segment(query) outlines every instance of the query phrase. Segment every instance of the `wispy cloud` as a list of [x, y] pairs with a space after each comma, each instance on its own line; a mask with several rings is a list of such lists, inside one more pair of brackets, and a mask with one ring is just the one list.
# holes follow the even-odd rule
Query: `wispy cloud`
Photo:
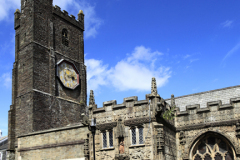
[[[97, 35], [97, 31], [102, 24], [103, 24], [103, 20], [99, 18], [96, 14], [95, 9], [95, 5], [90, 4], [87, 0], [54, 0], [52, 4], [57, 5], [61, 7], [62, 9], [73, 12], [74, 13], [70, 13], [73, 14], [77, 17], [79, 10], [83, 10], [83, 11], [85, 15], [85, 38], [94, 37]], [[20, 8], [20, 0], [1, 0], [0, 7], [0, 21], [10, 19], [11, 15], [12, 17], [15, 10]]]
[[237, 44], [229, 51], [227, 53], [225, 56], [222, 61], [224, 61], [230, 56], [238, 51], [239, 51], [240, 46], [240, 42]]
[[0, 76], [0, 81], [3, 86], [9, 89], [10, 87], [11, 89], [12, 80], [11, 73], [9, 72], [7, 73], [2, 74], [1, 78]]
[[13, 10], [11, 11], [13, 11], [20, 7], [20, 0], [1, 0], [0, 7], [0, 21], [5, 20], [7, 20], [12, 14], [13, 16], [13, 13], [9, 11]]
[[216, 78], [212, 81], [215, 82], [216, 82], [220, 79]]
[[[151, 77], [156, 77], [158, 87], [160, 87], [167, 83], [168, 80], [171, 76], [171, 71], [169, 67], [156, 65], [157, 60], [163, 55], [161, 52], [155, 51], [151, 51], [151, 49], [143, 46], [137, 46], [132, 53], [125, 58], [119, 61], [114, 67], [110, 68], [106, 65], [100, 60], [86, 59], [87, 70], [88, 74], [88, 88], [95, 90], [99, 88], [99, 86], [109, 85], [113, 86], [116, 90], [122, 91], [131, 90], [146, 91], [150, 89], [151, 81]], [[148, 56], [152, 59], [146, 57]]]
[[183, 59], [186, 59], [192, 56], [188, 54], [184, 56]]
[[64, 0], [54, 0], [54, 4], [59, 6], [63, 9], [74, 12], [74, 13], [71, 14], [77, 14], [79, 10], [83, 10], [85, 17], [85, 37], [87, 38], [96, 36], [98, 32], [97, 31], [102, 24], [103, 24], [103, 20], [101, 19], [96, 15], [95, 7], [96, 6], [89, 3], [85, 0]]
[[192, 63], [199, 60], [200, 59], [195, 58], [197, 59], [190, 59], [190, 63]]
[[221, 26], [224, 28], [229, 28], [233, 25], [233, 21], [231, 20], [226, 20], [225, 22], [221, 23]]

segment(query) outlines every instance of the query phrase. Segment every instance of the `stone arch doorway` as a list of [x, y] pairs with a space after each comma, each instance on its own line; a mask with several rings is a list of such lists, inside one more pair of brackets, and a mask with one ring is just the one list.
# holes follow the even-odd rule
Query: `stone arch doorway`
[[235, 150], [234, 149], [228, 139], [221, 135], [217, 133], [213, 132], [208, 132], [198, 138], [195, 142], [190, 151], [190, 159], [193, 160], [236, 160]]

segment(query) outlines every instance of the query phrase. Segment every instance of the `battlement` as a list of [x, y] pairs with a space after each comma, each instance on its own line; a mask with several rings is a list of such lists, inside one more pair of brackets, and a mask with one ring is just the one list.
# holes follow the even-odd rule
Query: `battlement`
[[80, 29], [84, 30], [84, 15], [82, 11], [81, 10], [78, 14], [78, 19], [75, 19], [77, 18], [73, 15], [69, 15], [67, 11], [63, 10], [63, 12], [60, 7], [56, 5], [54, 6], [53, 7], [53, 13], [57, 15], [67, 21], [79, 28], [82, 28]]
[[180, 111], [180, 108], [177, 107], [176, 109], [177, 111], [177, 116], [181, 116], [185, 115], [196, 114], [205, 112], [209, 112], [214, 111], [212, 112], [228, 109], [233, 109], [234, 107], [234, 103], [240, 102], [240, 97], [236, 97], [238, 98], [232, 98], [230, 99], [230, 103], [228, 104], [222, 104], [222, 100], [214, 101], [207, 102], [207, 107], [205, 108], [200, 108], [200, 104], [198, 104], [190, 105], [186, 106], [186, 110], [184, 111]]
[[123, 99], [123, 103], [119, 104], [118, 105], [116, 100], [107, 101], [103, 102], [103, 107], [97, 108], [93, 110], [93, 113], [103, 112], [116, 110], [126, 108], [135, 106], [148, 105], [149, 103], [148, 98], [144, 100], [138, 100], [138, 97], [137, 96], [133, 96], [131, 97], [127, 97]]
[[206, 125], [214, 123], [219, 123], [219, 125], [226, 122], [227, 124], [231, 125], [236, 123], [236, 120], [240, 118], [240, 97], [236, 97], [234, 98], [230, 98], [228, 103], [222, 104], [224, 103], [220, 100], [207, 102], [207, 107], [201, 108], [200, 104], [188, 105], [186, 106], [186, 110], [181, 112], [179, 108], [177, 108], [176, 117], [176, 127], [180, 127], [200, 125]]

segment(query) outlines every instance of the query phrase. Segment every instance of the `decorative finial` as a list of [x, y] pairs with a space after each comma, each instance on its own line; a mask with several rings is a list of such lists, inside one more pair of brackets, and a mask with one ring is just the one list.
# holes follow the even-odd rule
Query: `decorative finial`
[[83, 11], [81, 10], [80, 9], [78, 14], [83, 14]]
[[94, 93], [93, 90], [90, 90], [89, 104], [90, 105], [95, 105]]
[[152, 77], [151, 88], [151, 94], [153, 95], [157, 95], [157, 88], [156, 81], [155, 77]]
[[18, 9], [16, 9], [15, 13], [18, 13], [16, 12], [20, 13], [20, 10]]
[[173, 93], [171, 96], [171, 107], [174, 107], [175, 105], [175, 99]]

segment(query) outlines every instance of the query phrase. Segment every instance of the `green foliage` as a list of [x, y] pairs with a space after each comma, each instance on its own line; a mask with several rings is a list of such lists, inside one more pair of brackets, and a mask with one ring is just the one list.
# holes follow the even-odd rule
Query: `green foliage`
[[170, 110], [166, 110], [163, 114], [163, 118], [167, 120], [171, 120], [175, 117], [174, 112], [175, 114], [175, 107], [171, 107], [171, 109]]

